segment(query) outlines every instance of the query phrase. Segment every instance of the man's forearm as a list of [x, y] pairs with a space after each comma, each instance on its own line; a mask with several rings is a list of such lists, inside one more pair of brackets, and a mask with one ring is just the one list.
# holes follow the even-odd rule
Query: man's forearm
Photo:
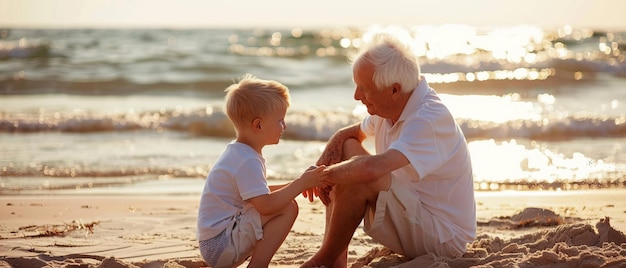
[[347, 139], [354, 138], [360, 141], [364, 140], [365, 136], [360, 130], [360, 125], [361, 124], [357, 123], [350, 126], [345, 127], [337, 131], [329, 140], [322, 154], [316, 164], [319, 165], [326, 165], [328, 166], [345, 160], [343, 154], [343, 147], [344, 143]]
[[327, 177], [328, 181], [334, 184], [345, 184], [366, 183], [377, 179], [383, 174], [378, 174], [375, 169], [370, 168], [374, 165], [372, 156], [363, 155], [361, 156], [355, 156], [349, 159], [328, 167], [329, 172]]

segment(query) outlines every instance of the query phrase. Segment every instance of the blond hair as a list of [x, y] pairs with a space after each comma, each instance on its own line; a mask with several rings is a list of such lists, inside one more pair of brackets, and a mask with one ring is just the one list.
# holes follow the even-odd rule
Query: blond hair
[[288, 89], [285, 85], [273, 80], [264, 80], [250, 74], [246, 74], [238, 82], [231, 85], [225, 89], [226, 94], [225, 101], [225, 109], [228, 117], [237, 129], [252, 122], [255, 118], [264, 116], [279, 109], [287, 109], [290, 104], [290, 97]]

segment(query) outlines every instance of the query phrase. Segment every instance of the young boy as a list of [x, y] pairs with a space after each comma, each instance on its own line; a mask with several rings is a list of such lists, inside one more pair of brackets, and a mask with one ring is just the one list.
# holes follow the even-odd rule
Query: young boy
[[240, 81], [226, 88], [225, 106], [226, 112], [236, 131], [236, 139], [228, 145], [208, 175], [201, 198], [198, 215], [197, 231], [199, 248], [204, 259], [211, 267], [234, 267], [240, 265], [251, 255], [249, 267], [267, 267], [272, 258], [289, 233], [298, 213], [298, 206], [294, 198], [305, 190], [320, 185], [326, 174], [323, 166], [309, 169], [298, 178], [287, 184], [276, 186], [268, 186], [265, 176], [266, 170], [262, 150], [264, 146], [278, 143], [286, 127], [284, 120], [286, 111], [290, 104], [290, 97], [287, 87], [276, 81], [263, 80], [247, 74]]

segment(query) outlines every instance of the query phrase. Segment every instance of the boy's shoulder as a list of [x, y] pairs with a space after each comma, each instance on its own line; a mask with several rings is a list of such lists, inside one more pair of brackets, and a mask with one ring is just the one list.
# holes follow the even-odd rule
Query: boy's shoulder
[[249, 146], [245, 144], [237, 142], [230, 142], [226, 147], [220, 156], [216, 164], [223, 162], [227, 162], [231, 163], [233, 161], [240, 163], [244, 162], [251, 159], [259, 159], [260, 157], [258, 153], [253, 149]]
[[248, 155], [255, 156], [256, 152], [249, 145], [242, 143], [234, 141], [226, 145], [225, 153], [235, 153], [244, 155]]

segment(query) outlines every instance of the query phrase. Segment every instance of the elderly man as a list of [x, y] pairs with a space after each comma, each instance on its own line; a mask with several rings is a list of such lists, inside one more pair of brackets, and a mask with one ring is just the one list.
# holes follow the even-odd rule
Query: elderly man
[[[378, 242], [395, 252], [411, 258], [431, 253], [441, 256], [458, 257], [466, 252], [466, 244], [475, 238], [476, 226], [476, 213], [471, 162], [465, 138], [462, 131], [449, 111], [421, 74], [417, 57], [411, 49], [409, 39], [386, 32], [376, 33], [353, 61], [353, 78], [356, 85], [354, 98], [365, 105], [369, 114], [363, 121], [339, 130], [331, 137], [317, 164], [328, 166], [327, 188], [317, 189], [316, 193], [327, 208], [326, 232], [321, 248], [311, 259], [304, 263], [301, 267], [347, 267], [347, 250], [352, 236], [363, 219], [365, 232]], [[366, 137], [374, 138], [376, 154], [369, 154], [362, 144]], [[314, 191], [306, 191], [303, 195], [310, 196]]]

